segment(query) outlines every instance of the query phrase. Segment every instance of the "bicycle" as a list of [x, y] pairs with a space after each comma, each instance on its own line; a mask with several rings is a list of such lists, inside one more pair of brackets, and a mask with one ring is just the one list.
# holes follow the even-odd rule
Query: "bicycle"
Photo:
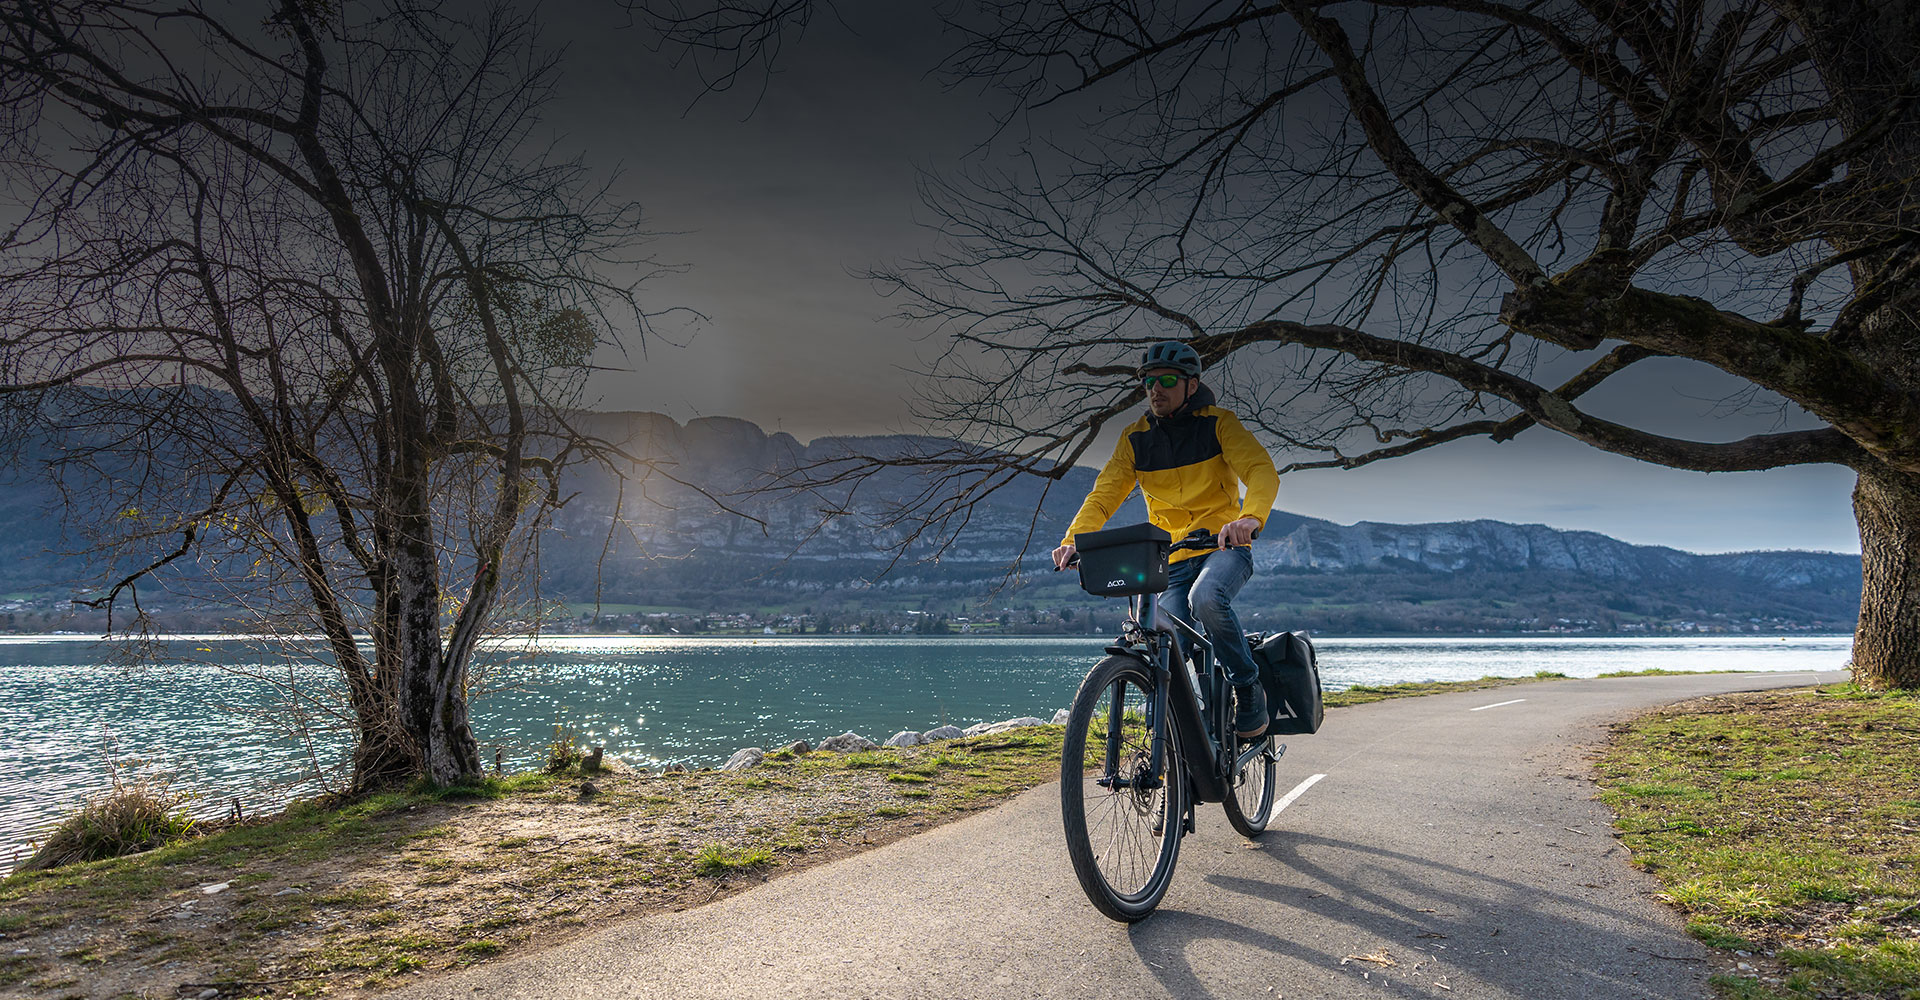
[[[1062, 759], [1062, 812], [1069, 857], [1082, 888], [1095, 907], [1116, 921], [1135, 922], [1151, 914], [1168, 890], [1184, 834], [1192, 832], [1197, 802], [1221, 802], [1233, 829], [1252, 840], [1265, 830], [1274, 805], [1277, 762], [1286, 749], [1271, 732], [1242, 744], [1235, 731], [1228, 679], [1216, 663], [1210, 641], [1189, 623], [1161, 612], [1152, 596], [1165, 589], [1165, 552], [1218, 547], [1218, 537], [1202, 529], [1166, 546], [1158, 566], [1139, 572], [1119, 643], [1106, 647], [1108, 655], [1087, 674], [1069, 710]], [[1188, 663], [1179, 637], [1192, 642], [1195, 663]]]

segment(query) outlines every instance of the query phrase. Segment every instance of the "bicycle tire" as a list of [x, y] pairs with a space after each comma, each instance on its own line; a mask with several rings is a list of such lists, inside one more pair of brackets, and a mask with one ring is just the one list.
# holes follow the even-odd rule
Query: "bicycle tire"
[[1263, 752], [1250, 761], [1236, 778], [1232, 790], [1222, 802], [1230, 824], [1237, 832], [1250, 839], [1256, 838], [1265, 831], [1271, 817], [1276, 795], [1277, 757], [1274, 753], [1275, 736], [1269, 735], [1260, 738], [1263, 744]]
[[[1081, 887], [1095, 908], [1115, 921], [1135, 922], [1152, 913], [1166, 893], [1176, 864], [1185, 818], [1187, 782], [1176, 740], [1168, 739], [1163, 772], [1156, 786], [1132, 781], [1150, 769], [1151, 733], [1145, 713], [1155, 690], [1152, 671], [1134, 657], [1113, 655], [1099, 662], [1085, 678], [1070, 708], [1064, 741], [1061, 774], [1062, 817], [1068, 854]], [[1114, 749], [1113, 775], [1126, 780], [1101, 783], [1108, 775], [1108, 746]], [[1121, 719], [1120, 730], [1109, 744], [1113, 718]]]

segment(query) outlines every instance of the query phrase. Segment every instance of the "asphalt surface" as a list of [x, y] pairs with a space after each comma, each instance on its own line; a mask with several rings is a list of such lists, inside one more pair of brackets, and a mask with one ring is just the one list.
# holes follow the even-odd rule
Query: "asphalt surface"
[[863, 854], [787, 876], [702, 908], [623, 921], [560, 946], [419, 984], [398, 995], [410, 998], [908, 998], [1338, 998], [1377, 997], [1522, 998], [1526, 1000], [1707, 997], [1708, 951], [1684, 934], [1679, 916], [1655, 900], [1652, 877], [1632, 869], [1589, 780], [1588, 756], [1604, 737], [1606, 724], [1650, 707], [1704, 694], [1839, 681], [1842, 673], [1665, 676], [1553, 682], [1385, 702], [1333, 711], [1319, 735], [1289, 737], [1278, 783], [1282, 794], [1317, 775], [1254, 846], [1231, 831], [1218, 805], [1202, 806], [1199, 828], [1184, 844], [1174, 882], [1158, 913], [1132, 926], [1109, 922], [1084, 901], [1061, 840], [1057, 784], [1036, 788], [997, 808]]

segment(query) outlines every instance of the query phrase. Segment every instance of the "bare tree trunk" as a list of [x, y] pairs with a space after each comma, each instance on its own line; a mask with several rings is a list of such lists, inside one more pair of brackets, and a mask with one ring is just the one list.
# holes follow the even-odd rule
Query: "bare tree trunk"
[[354, 714], [354, 734], [351, 780], [354, 791], [368, 791], [401, 782], [421, 773], [420, 758], [415, 741], [409, 736], [396, 713], [394, 698], [380, 688], [385, 683], [377, 666], [384, 659], [377, 655], [372, 667], [361, 661], [349, 638], [346, 653], [342, 654], [336, 644], [336, 657], [346, 664], [349, 656], [355, 661], [353, 666], [343, 670], [348, 683], [350, 704]]
[[1861, 607], [1854, 643], [1852, 669], [1855, 681], [1870, 689], [1920, 688], [1920, 478], [1874, 468], [1860, 472], [1853, 500], [1861, 537], [1863, 571]]
[[389, 713], [372, 714], [357, 713], [356, 722], [357, 733], [352, 756], [352, 786], [355, 791], [368, 791], [393, 785], [422, 773], [419, 757], [412, 742]]
[[465, 699], [466, 658], [445, 656], [441, 633], [441, 588], [425, 462], [410, 454], [400, 460], [407, 468], [395, 471], [396, 488], [392, 498], [395, 508], [398, 603], [398, 657], [402, 671], [399, 692], [399, 719], [418, 750], [419, 775], [440, 786], [476, 777], [482, 773], [477, 745], [470, 729]]

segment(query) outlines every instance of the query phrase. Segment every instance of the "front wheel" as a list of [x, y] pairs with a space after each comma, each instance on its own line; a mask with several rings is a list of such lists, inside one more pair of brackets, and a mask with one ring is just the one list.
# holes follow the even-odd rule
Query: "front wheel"
[[1062, 815], [1069, 857], [1082, 888], [1095, 907], [1117, 921], [1134, 922], [1150, 914], [1164, 896], [1172, 876], [1179, 849], [1186, 805], [1186, 781], [1176, 742], [1167, 738], [1159, 767], [1154, 767], [1151, 710], [1156, 686], [1150, 669], [1134, 657], [1115, 655], [1104, 659], [1088, 674], [1072, 704], [1066, 726], [1061, 773]]
[[1275, 736], [1259, 737], [1259, 751], [1235, 777], [1231, 792], [1223, 802], [1226, 815], [1233, 828], [1244, 837], [1253, 838], [1259, 836], [1266, 828], [1274, 806], [1278, 755]]

